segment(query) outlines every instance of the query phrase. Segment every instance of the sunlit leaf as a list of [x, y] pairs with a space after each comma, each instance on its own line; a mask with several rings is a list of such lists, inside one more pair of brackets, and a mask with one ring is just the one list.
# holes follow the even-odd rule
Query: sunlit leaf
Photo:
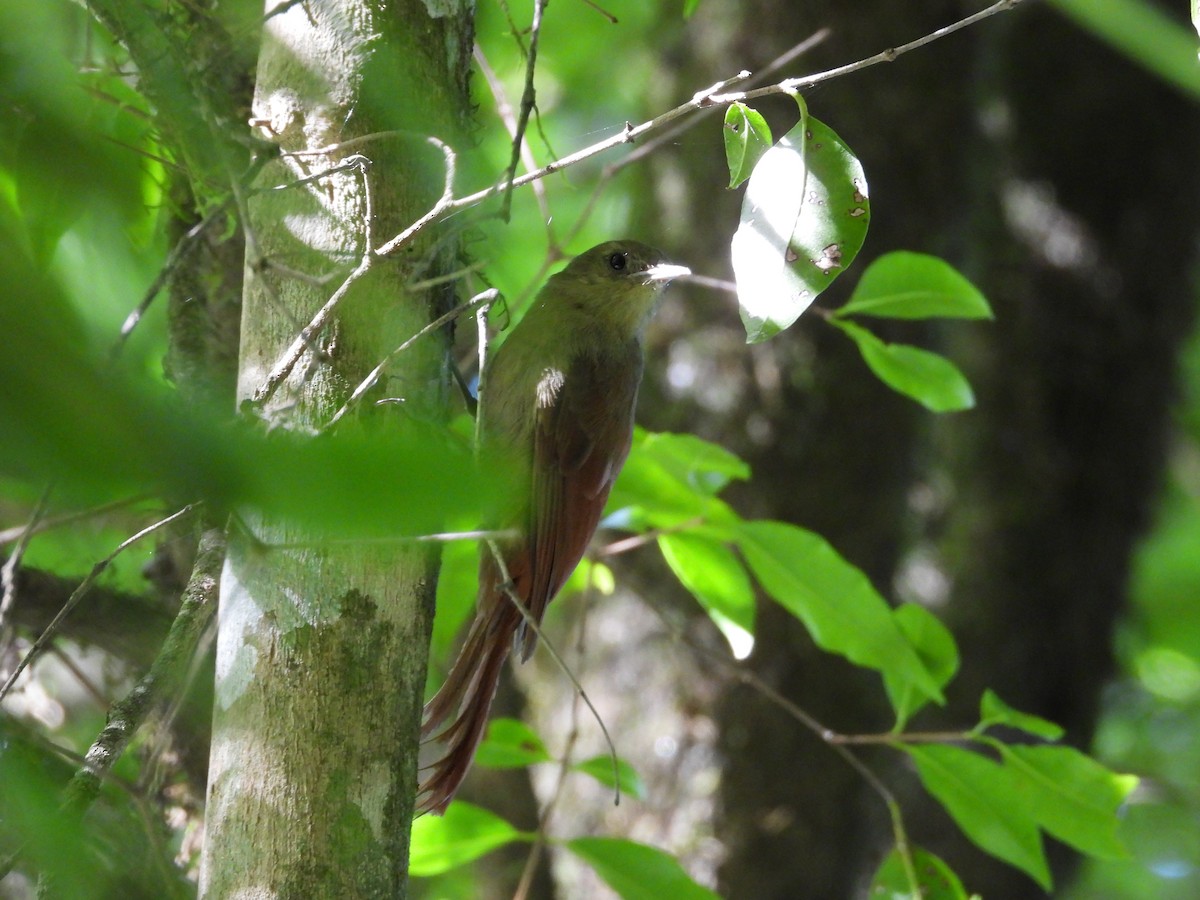
[[[910, 847], [912, 861], [920, 900], [968, 900], [968, 896], [958, 876], [938, 856], [916, 847]], [[871, 900], [912, 900], [914, 895], [913, 888], [898, 850], [893, 849], [874, 876], [868, 894]]]
[[735, 529], [739, 548], [760, 584], [778, 602], [803, 622], [817, 644], [827, 651], [837, 653], [859, 665], [880, 671], [888, 684], [889, 697], [924, 697], [939, 703], [943, 702], [940, 686], [903, 633], [890, 608], [861, 571], [848, 563], [820, 536], [783, 522], [745, 522]]
[[731, 250], [742, 318], [750, 343], [763, 341], [791, 325], [854, 259], [864, 241], [870, 216], [866, 181], [860, 163], [832, 130], [807, 114], [803, 101], [797, 97], [801, 112], [800, 122], [762, 156], [749, 180], [743, 200], [740, 225], [733, 238]]
[[615, 485], [607, 507], [611, 515], [604, 522], [614, 527], [637, 529], [652, 527], [669, 529], [700, 522], [723, 524], [736, 522], [738, 517], [727, 505], [713, 496], [733, 478], [748, 478], [749, 470], [745, 463], [722, 448], [689, 435], [646, 433], [639, 430], [635, 435], [633, 449]]
[[704, 535], [689, 532], [666, 533], [659, 537], [658, 543], [665, 560], [680, 581], [706, 609], [719, 612], [745, 631], [753, 633], [754, 627], [754, 591], [743, 564], [734, 552], [723, 542]]
[[967, 379], [955, 365], [943, 356], [910, 345], [886, 343], [868, 330], [844, 319], [831, 319], [832, 323], [854, 340], [864, 360], [875, 375], [892, 389], [915, 400], [933, 412], [959, 411], [972, 408], [975, 402], [974, 394]]
[[970, 840], [982, 849], [1024, 871], [1048, 891], [1051, 886], [1051, 879], [1035, 817], [1023, 800], [1012, 773], [1006, 768], [977, 753], [954, 746], [905, 744], [901, 746], [914, 760], [922, 783], [947, 811]]
[[528, 840], [530, 836], [516, 829], [505, 820], [486, 810], [460, 800], [451, 803], [443, 816], [424, 815], [413, 822], [409, 871], [413, 876], [432, 876], [473, 860], [505, 844], [520, 840]]
[[[943, 687], [952, 679], [958, 668], [959, 660], [958, 649], [951, 632], [933, 613], [918, 604], [905, 603], [893, 610], [893, 616], [901, 631], [912, 646], [939, 687]], [[902, 729], [907, 720], [928, 703], [928, 698], [919, 692], [910, 690], [903, 696], [891, 695], [896, 686], [890, 681], [886, 683], [889, 692], [889, 698], [897, 714], [896, 729]]]
[[976, 319], [991, 319], [993, 313], [982, 293], [969, 281], [946, 262], [934, 256], [904, 251], [896, 251], [877, 258], [864, 271], [849, 301], [835, 312], [834, 316], [867, 315], [904, 319], [949, 318]]
[[1128, 851], [1117, 838], [1118, 810], [1139, 781], [1135, 776], [1114, 773], [1076, 749], [1066, 746], [1040, 746], [1003, 744], [997, 741], [994, 745], [1000, 752], [1018, 787], [1040, 826], [1060, 840], [1089, 855], [1104, 859], [1128, 858]]
[[661, 850], [631, 841], [611, 838], [584, 837], [567, 841], [565, 846], [590, 865], [605, 882], [624, 900], [719, 900], [718, 895], [693, 881], [686, 873], [676, 858]]
[[748, 178], [758, 161], [771, 145], [772, 137], [767, 121], [755, 110], [740, 102], [729, 105], [726, 112], [723, 132], [727, 163], [730, 174], [729, 188], [736, 188]]
[[994, 691], [986, 689], [981, 697], [979, 730], [994, 725], [1001, 725], [1021, 730], [1051, 741], [1059, 740], [1065, 733], [1062, 727], [1038, 716], [1018, 711], [1002, 701]]
[[747, 480], [750, 476], [749, 466], [734, 454], [718, 445], [693, 435], [662, 432], [652, 433], [639, 430], [637, 452], [660, 463], [680, 480], [706, 494], [715, 495], [733, 480]]

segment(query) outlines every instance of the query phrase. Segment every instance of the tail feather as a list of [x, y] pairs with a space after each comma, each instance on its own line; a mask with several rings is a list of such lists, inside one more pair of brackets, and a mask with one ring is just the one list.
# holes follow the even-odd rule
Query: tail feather
[[418, 813], [443, 814], [466, 775], [486, 727], [503, 665], [509, 654], [520, 615], [505, 595], [501, 594], [482, 607], [444, 684], [425, 707], [421, 732], [423, 741], [444, 746], [445, 753], [428, 767], [430, 774], [420, 783], [416, 809]]

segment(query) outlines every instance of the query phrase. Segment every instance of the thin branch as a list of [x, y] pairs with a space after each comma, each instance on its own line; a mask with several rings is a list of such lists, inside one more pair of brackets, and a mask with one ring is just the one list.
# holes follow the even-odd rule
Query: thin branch
[[354, 390], [343, 406], [330, 419], [325, 428], [332, 427], [375, 385], [390, 362], [407, 350], [421, 338], [443, 327], [464, 313], [491, 304], [499, 293], [494, 287], [480, 293], [465, 303], [459, 305], [429, 323], [387, 355], [366, 377]]
[[[517, 131], [517, 121], [502, 84], [489, 63], [480, 46], [476, 44], [473, 51], [474, 58], [486, 80], [495, 102], [497, 113], [514, 141]], [[553, 246], [554, 240], [550, 223], [551, 217], [545, 187], [542, 182], [536, 182], [531, 186], [542, 218], [549, 232], [550, 242]], [[522, 140], [520, 147], [521, 160], [528, 171], [536, 168], [536, 162], [526, 141]], [[516, 173], [514, 167], [510, 174]]]
[[[126, 696], [111, 708], [106, 725], [90, 748], [65, 793], [65, 807], [76, 814], [82, 814], [98, 794], [101, 781], [117, 762], [149, 713], [164, 699], [172, 698], [191, 670], [196, 650], [209, 627], [216, 609], [221, 567], [225, 556], [225, 533], [223, 528], [209, 527], [202, 534], [195, 566], [183, 594], [181, 606], [160, 652], [150, 669]], [[176, 518], [188, 511], [190, 507], [170, 518]]]
[[618, 133], [540, 168], [512, 179], [503, 179], [492, 186], [446, 203], [437, 212], [426, 217], [380, 249], [380, 256], [393, 252], [415, 236], [420, 229], [454, 211], [476, 205], [498, 194], [542, 179], [623, 144], [633, 144], [645, 135], [658, 130], [690, 113], [716, 106], [724, 106], [769, 95], [793, 95], [806, 88], [882, 63], [892, 62], [905, 53], [947, 36], [996, 14], [1009, 11], [1024, 0], [999, 0], [985, 9], [915, 40], [852, 63], [822, 72], [784, 80], [768, 86], [740, 92], [722, 93], [723, 83], [699, 92], [688, 101], [636, 126], [628, 122]]
[[513, 582], [497, 543], [490, 538], [486, 543], [498, 567], [505, 586], [505, 594], [517, 609], [524, 620], [524, 624], [532, 630], [560, 669], [568, 678], [580, 698], [588, 708], [599, 727], [610, 752], [614, 770], [615, 804], [619, 806], [620, 796], [620, 774], [618, 757], [614, 742], [602, 718], [585, 690], [552, 643], [548, 640], [522, 600], [511, 587]]
[[455, 207], [453, 197], [456, 168], [456, 157], [452, 147], [433, 136], [427, 138], [428, 142], [442, 150], [445, 162], [445, 169], [443, 194], [427, 213], [394, 238], [375, 250], [375, 256], [384, 257], [406, 246], [427, 225], [439, 219], [447, 211]]
[[143, 529], [125, 540], [109, 555], [95, 564], [92, 569], [75, 590], [59, 612], [33, 644], [0, 689], [0, 700], [5, 697], [24, 670], [43, 650], [56, 633], [61, 623], [87, 593], [99, 577], [119, 554], [145, 537], [191, 514], [200, 504], [189, 504], [171, 515]]
[[[365, 274], [374, 258], [389, 256], [410, 244], [423, 229], [456, 211], [476, 205], [496, 195], [540, 180], [622, 144], [633, 144], [645, 135], [660, 129], [689, 113], [774, 94], [795, 94], [800, 90], [880, 63], [893, 61], [901, 55], [1018, 5], [1023, 0], [1000, 0], [988, 8], [911, 42], [850, 64], [812, 75], [789, 79], [764, 87], [740, 92], [722, 93], [730, 84], [746, 79], [750, 73], [743, 73], [698, 92], [687, 102], [638, 125], [627, 122], [619, 133], [519, 177], [507, 177], [492, 186], [459, 198], [454, 197], [455, 156], [453, 150], [438, 138], [428, 136], [427, 141], [442, 149], [446, 160], [446, 174], [443, 194], [427, 213], [378, 248], [365, 254], [362, 260], [314, 317], [280, 359], [250, 400], [255, 405], [262, 405], [291, 371], [315, 337], [326, 325], [351, 286]], [[235, 183], [235, 197], [241, 194]], [[541, 9], [544, 0], [535, 0]]]
[[[849, 742], [831, 740], [837, 734], [762, 679], [758, 674], [730, 656], [702, 645], [685, 635], [656, 608], [652, 607], [673, 635], [693, 650], [716, 662], [730, 672], [733, 677], [755, 690], [817, 736], [849, 765], [872, 789], [881, 799], [888, 811], [897, 848], [915, 900], [921, 897], [900, 806], [894, 795], [881, 779], [844, 744]], [[898, 736], [891, 735], [893, 742]]]
[[530, 41], [526, 59], [525, 80], [519, 115], [512, 131], [512, 149], [510, 163], [506, 173], [507, 185], [501, 207], [500, 216], [504, 222], [509, 222], [514, 178], [524, 145], [524, 138], [530, 115], [534, 109], [536, 98], [534, 80], [542, 17], [548, 0], [534, 0], [534, 6], [530, 34]]
[[916, 732], [895, 732], [871, 734], [845, 735], [829, 730], [822, 735], [822, 739], [828, 744], [849, 745], [885, 745], [931, 743], [959, 743], [978, 739], [978, 734], [968, 731]]
[[343, 281], [321, 308], [303, 328], [292, 344], [282, 355], [264, 381], [256, 390], [251, 398], [252, 405], [259, 406], [268, 401], [285, 378], [289, 376], [304, 353], [329, 322], [335, 311], [354, 284], [366, 274], [370, 267], [372, 258], [369, 252]]
[[518, 529], [498, 529], [435, 533], [411, 536], [400, 535], [383, 537], [341, 538], [323, 538], [318, 541], [296, 542], [265, 542], [248, 532], [248, 536], [263, 550], [305, 549], [338, 545], [355, 546], [377, 544], [384, 545], [418, 543], [448, 543], [465, 541], [494, 540], [511, 540], [520, 536]]
[[[139, 495], [114, 501], [88, 509], [40, 519], [32, 528], [32, 535], [63, 525], [72, 524], [79, 521], [96, 517], [134, 504], [146, 499], [147, 495]], [[0, 531], [0, 546], [19, 539], [30, 526], [22, 525]]]
[[682, 276], [679, 281], [728, 293], [737, 294], [737, 286], [735, 282], [697, 274], [693, 274]]
[[17, 574], [22, 558], [35, 531], [45, 512], [53, 486], [47, 485], [40, 496], [11, 553], [0, 569], [0, 585], [3, 589], [0, 593], [0, 661], [6, 656], [15, 631], [9, 619], [10, 613], [17, 596]]
[[[560, 758], [558, 774], [554, 788], [539, 814], [537, 827], [530, 852], [526, 859], [518, 884], [512, 900], [524, 900], [527, 896], [541, 856], [547, 844], [550, 821], [564, 792], [567, 778], [572, 770], [572, 759], [579, 734], [579, 694], [573, 694], [570, 712], [570, 720], [566, 738]], [[590, 560], [581, 613], [576, 630], [575, 655], [581, 661], [586, 661], [585, 640], [587, 632], [587, 618], [595, 587], [594, 578], [596, 563]]]
[[199, 238], [219, 217], [225, 214], [234, 201], [232, 196], [214, 208], [183, 235], [171, 250], [155, 278], [136, 307], [129, 313], [122, 324], [117, 340], [111, 351], [111, 358], [117, 358], [124, 348], [130, 336], [175, 271], [179, 268], [199, 243]]
[[361, 154], [353, 154], [346, 157], [337, 164], [308, 176], [292, 181], [267, 187], [257, 188], [249, 192], [251, 196], [263, 193], [288, 190], [324, 180], [336, 174], [351, 171], [363, 173], [369, 170], [372, 160]]
[[847, 75], [878, 64], [894, 62], [900, 56], [947, 36], [996, 14], [1009, 11], [1024, 0], [999, 0], [985, 9], [900, 46], [887, 49], [867, 58], [816, 74], [783, 80], [777, 84], [736, 95], [718, 95], [711, 98], [712, 103], [725, 105], [729, 103], [753, 99], [774, 94], [792, 94], [819, 83]]
[[653, 543], [663, 536], [694, 528], [704, 522], [703, 517], [695, 517], [677, 525], [667, 528], [654, 529], [607, 544], [590, 554], [595, 559], [619, 555], [638, 549], [643, 546]]
[[615, 25], [619, 23], [618, 18], [610, 12], [597, 4], [594, 0], [582, 0], [583, 3], [593, 9], [608, 20], [611, 24]]

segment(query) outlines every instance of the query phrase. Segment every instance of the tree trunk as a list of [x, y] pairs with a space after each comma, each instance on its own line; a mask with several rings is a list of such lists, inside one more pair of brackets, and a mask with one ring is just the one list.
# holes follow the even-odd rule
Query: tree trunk
[[[436, 557], [422, 549], [320, 544], [320, 536], [280, 521], [243, 512], [247, 533], [234, 529], [222, 585], [213, 740], [201, 896], [397, 897], [405, 892], [419, 722], [436, 572]], [[283, 154], [265, 168], [256, 186], [268, 187], [315, 175], [358, 153], [370, 158], [369, 172], [354, 167], [285, 191], [270, 191], [251, 198], [238, 393], [241, 402], [254, 396], [281, 355], [367, 249], [394, 235], [426, 211], [442, 190], [442, 156], [424, 140], [431, 134], [453, 144], [463, 114], [473, 6], [468, 2], [432, 4], [359, 0], [311, 0], [303, 4], [269, 3], [253, 111], [259, 134], [277, 143]], [[443, 269], [452, 251], [426, 237], [409, 247], [402, 263], [377, 258], [345, 298], [330, 325], [314, 337], [290, 375], [258, 411], [271, 426], [303, 430], [322, 426], [378, 361], [424, 325], [449, 296], [408, 291], [405, 285]], [[387, 385], [404, 393], [406, 411], [425, 417], [440, 415], [445, 398], [445, 347], [429, 339], [398, 359]], [[401, 427], [396, 404], [369, 413], [372, 435]], [[369, 135], [374, 139], [303, 156], [289, 154], [326, 148]]]

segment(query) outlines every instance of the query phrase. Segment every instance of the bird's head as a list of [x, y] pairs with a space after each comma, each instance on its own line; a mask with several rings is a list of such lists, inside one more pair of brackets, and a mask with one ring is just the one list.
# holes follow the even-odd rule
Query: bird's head
[[573, 308], [602, 320], [637, 329], [650, 314], [662, 289], [670, 280], [691, 273], [687, 267], [668, 263], [661, 252], [641, 242], [630, 240], [604, 242], [577, 256], [560, 272], [552, 278], [548, 286], [556, 302], [567, 301]]

